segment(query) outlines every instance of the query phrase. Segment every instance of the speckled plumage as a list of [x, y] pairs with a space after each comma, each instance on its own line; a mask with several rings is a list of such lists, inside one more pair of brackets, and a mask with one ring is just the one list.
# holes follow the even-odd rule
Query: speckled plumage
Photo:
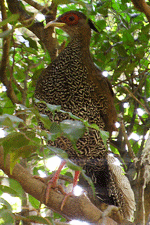
[[[102, 96], [98, 101], [94, 101], [92, 95], [94, 91], [94, 84], [89, 84], [87, 81], [87, 69], [84, 65], [82, 61], [82, 57], [80, 45], [78, 38], [77, 41], [68, 45], [66, 49], [56, 58], [52, 64], [50, 64], [40, 77], [37, 84], [35, 95], [37, 99], [43, 100], [51, 104], [60, 105], [62, 106], [62, 110], [69, 111], [73, 114], [88, 121], [90, 123], [96, 123], [99, 127], [104, 128], [104, 123], [102, 117], [101, 119], [100, 111], [104, 109], [104, 104], [106, 108], [108, 105], [103, 102], [104, 96]], [[98, 131], [91, 130], [91, 135], [86, 134], [82, 139], [78, 141], [77, 145], [79, 149], [82, 154], [78, 154], [70, 144], [67, 148], [63, 146], [64, 140], [61, 144], [61, 139], [54, 144], [58, 147], [60, 146], [68, 152], [70, 158], [87, 158], [98, 157], [98, 155], [102, 155], [103, 149], [105, 153], [106, 151], [104, 145], [99, 135]], [[66, 114], [56, 113], [53, 121], [61, 121], [70, 117]], [[48, 112], [48, 114], [52, 120], [52, 113]], [[45, 114], [45, 110], [41, 112]], [[67, 142], [67, 138], [65, 142]]]
[[[56, 105], [61, 105], [62, 110], [68, 111], [77, 116], [86, 120], [90, 123], [96, 123], [99, 127], [110, 131], [114, 130], [117, 116], [114, 104], [114, 97], [111, 85], [107, 78], [103, 77], [101, 71], [97, 68], [93, 62], [89, 51], [89, 47], [91, 34], [91, 29], [94, 25], [86, 19], [85, 15], [75, 11], [70, 11], [57, 18], [56, 22], [65, 22], [65, 25], [60, 28], [69, 33], [71, 40], [69, 44], [59, 55], [41, 74], [37, 82], [35, 93], [35, 97], [40, 100], [44, 100], [48, 103]], [[69, 158], [86, 170], [87, 175], [91, 177], [96, 187], [97, 196], [99, 196], [100, 187], [101, 183], [107, 191], [110, 200], [109, 204], [114, 204], [121, 207], [121, 212], [123, 216], [129, 215], [128, 211], [133, 211], [133, 208], [129, 210], [126, 206], [127, 199], [124, 199], [123, 191], [119, 196], [118, 192], [121, 188], [114, 178], [114, 171], [111, 171], [111, 163], [109, 166], [109, 157], [106, 149], [98, 131], [89, 128], [89, 133], [86, 132], [84, 136], [78, 140], [77, 144], [80, 154], [73, 148], [71, 143], [65, 138], [60, 137], [55, 142], [51, 142], [51, 144], [64, 150], [68, 153]], [[68, 114], [58, 113], [53, 117], [51, 112], [47, 111], [42, 104], [38, 107], [40, 112], [48, 114], [51, 120], [60, 122], [65, 119], [69, 119]], [[73, 18], [78, 20], [73, 24]], [[129, 192], [132, 192], [131, 187], [129, 187]], [[134, 201], [133, 195], [132, 200]]]

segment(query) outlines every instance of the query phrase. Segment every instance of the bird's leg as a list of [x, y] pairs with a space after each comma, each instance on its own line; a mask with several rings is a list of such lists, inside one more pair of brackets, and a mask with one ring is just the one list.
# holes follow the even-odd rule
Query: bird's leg
[[[48, 202], [49, 196], [49, 195], [51, 188], [56, 188], [57, 186], [57, 181], [59, 177], [61, 171], [63, 167], [66, 163], [66, 162], [67, 161], [63, 160], [60, 165], [58, 169], [55, 173], [51, 180], [48, 182], [48, 184], [46, 192], [46, 204]], [[64, 194], [66, 193], [62, 190], [60, 191]]]
[[80, 171], [75, 171], [75, 174], [73, 182], [73, 186], [72, 191], [65, 195], [65, 196], [61, 205], [61, 211], [62, 211], [68, 197], [72, 195], [73, 193], [74, 187], [77, 185], [79, 176], [80, 175]]

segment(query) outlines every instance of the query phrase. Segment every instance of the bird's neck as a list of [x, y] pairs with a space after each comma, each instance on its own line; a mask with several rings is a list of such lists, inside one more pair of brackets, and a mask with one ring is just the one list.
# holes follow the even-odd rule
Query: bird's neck
[[85, 33], [83, 36], [83, 33], [77, 33], [76, 35], [75, 33], [71, 39], [72, 44], [73, 43], [78, 42], [79, 46], [80, 44], [81, 49], [85, 50], [89, 50], [90, 41], [91, 37], [91, 33]]
[[76, 49], [77, 47], [80, 52], [80, 54], [83, 60], [86, 61], [84, 60], [90, 61], [88, 60], [92, 61], [90, 52], [89, 48], [90, 44], [90, 36], [82, 37], [84, 36], [75, 36], [77, 37], [73, 37], [70, 42], [69, 44], [73, 46], [71, 47], [75, 46]]

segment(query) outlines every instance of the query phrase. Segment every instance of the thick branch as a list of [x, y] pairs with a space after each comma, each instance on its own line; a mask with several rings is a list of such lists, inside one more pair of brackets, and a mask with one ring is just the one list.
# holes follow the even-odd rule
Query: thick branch
[[[45, 192], [47, 187], [44, 183], [39, 180], [35, 179], [29, 172], [20, 165], [16, 164], [13, 170], [12, 174], [10, 174], [10, 171], [9, 158], [7, 155], [6, 161], [6, 165], [4, 165], [3, 150], [2, 146], [1, 148], [0, 146], [0, 167], [9, 177], [14, 179], [16, 180], [21, 184], [24, 191], [28, 193], [46, 205], [54, 211], [58, 212], [59, 213], [65, 217], [70, 220], [73, 219], [77, 219], [90, 222], [96, 224], [101, 224], [102, 220], [102, 212], [92, 204], [88, 198], [84, 195], [78, 196], [80, 197], [74, 196], [72, 196], [68, 198], [64, 207], [62, 211], [60, 210], [61, 204], [64, 198], [64, 196], [60, 193], [52, 189], [51, 190], [48, 202], [47, 205], [45, 202]], [[111, 219], [107, 217], [106, 218], [107, 224], [117, 225], [115, 224], [118, 224]]]
[[[13, 104], [18, 103], [20, 103], [16, 96], [12, 87], [12, 85], [11, 80], [8, 80], [6, 73], [6, 69], [8, 64], [9, 58], [10, 39], [10, 36], [3, 38], [3, 51], [1, 64], [0, 73], [0, 79], [1, 81], [7, 89], [7, 94], [8, 96], [11, 100]], [[1, 0], [3, 1], [0, 1], [0, 3], [2, 14], [2, 20], [3, 20], [7, 19], [7, 15], [5, 6], [4, 1], [5, 0]], [[8, 28], [7, 24], [3, 26], [3, 31], [9, 30], [8, 29]]]
[[138, 170], [136, 182], [136, 186], [134, 187], [136, 200], [137, 204], [136, 219], [135, 223], [141, 224], [145, 224], [145, 221], [147, 221], [149, 216], [150, 208], [150, 172], [149, 174], [150, 168], [150, 134], [145, 145], [145, 147], [142, 152], [141, 159], [138, 164]]
[[38, 3], [33, 0], [24, 0], [24, 1], [35, 8], [40, 11], [42, 11], [42, 10], [44, 7]]
[[[44, 29], [44, 26], [42, 22], [39, 22], [35, 20], [34, 16], [31, 16], [29, 12], [27, 10], [25, 11], [22, 7], [19, 0], [7, 0], [8, 6], [12, 14], [19, 14], [19, 21], [37, 36], [45, 46], [48, 51], [52, 60], [56, 57], [56, 41], [52, 34], [54, 33], [54, 28], [52, 28]], [[56, 4], [55, 4], [52, 2], [51, 6], [50, 6], [47, 11], [50, 13], [47, 13], [47, 22], [51, 21], [49, 20], [54, 20], [56, 16], [57, 8]]]
[[44, 7], [38, 3], [33, 0], [24, 0], [25, 2], [32, 6], [43, 14], [45, 15], [48, 14], [49, 10], [47, 7]]
[[137, 9], [145, 14], [149, 22], [150, 22], [150, 6], [144, 1], [146, 0], [132, 0], [132, 1], [134, 5]]

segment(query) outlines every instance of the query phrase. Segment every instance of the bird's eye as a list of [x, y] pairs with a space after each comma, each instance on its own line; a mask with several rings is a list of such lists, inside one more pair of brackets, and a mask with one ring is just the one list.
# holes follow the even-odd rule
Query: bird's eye
[[79, 21], [80, 17], [74, 13], [70, 13], [66, 15], [61, 18], [61, 21], [66, 23], [67, 25], [71, 26], [76, 25]]
[[69, 19], [71, 21], [73, 21], [75, 19], [74, 16], [70, 16]]

